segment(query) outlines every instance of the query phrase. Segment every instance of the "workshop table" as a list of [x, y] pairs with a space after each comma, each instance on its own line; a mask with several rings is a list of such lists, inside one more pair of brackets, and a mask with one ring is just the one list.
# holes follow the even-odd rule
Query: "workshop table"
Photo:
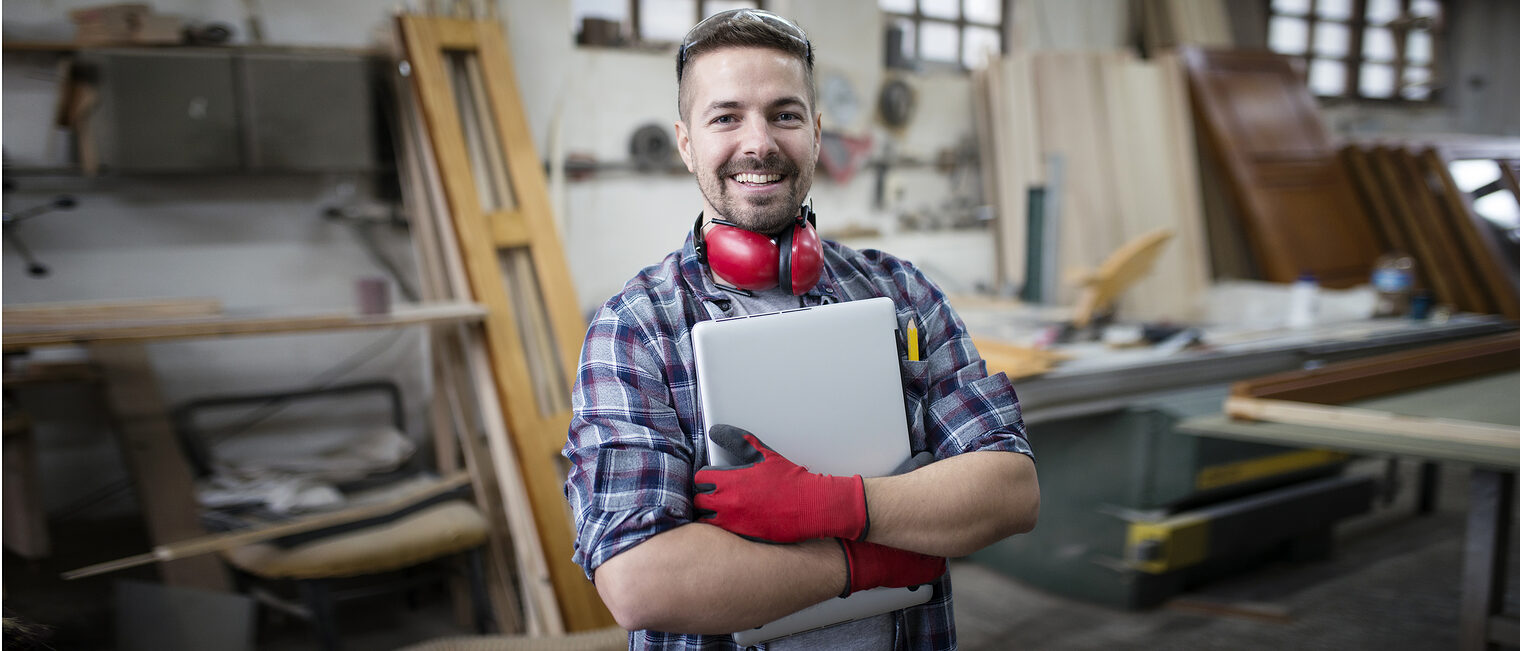
[[[1462, 572], [1459, 618], [1459, 649], [1482, 649], [1520, 645], [1520, 618], [1502, 613], [1506, 582], [1508, 538], [1512, 522], [1515, 474], [1520, 468], [1520, 436], [1453, 439], [1439, 431], [1397, 430], [1343, 423], [1330, 426], [1233, 420], [1222, 414], [1185, 420], [1178, 430], [1204, 436], [1335, 449], [1357, 453], [1389, 454], [1472, 464]], [[1511, 371], [1347, 403], [1350, 407], [1424, 418], [1457, 420], [1513, 428], [1520, 427], [1520, 371]]]

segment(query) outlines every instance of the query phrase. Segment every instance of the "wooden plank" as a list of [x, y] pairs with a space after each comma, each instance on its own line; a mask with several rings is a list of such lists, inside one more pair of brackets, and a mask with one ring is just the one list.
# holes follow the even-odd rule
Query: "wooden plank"
[[[206, 535], [198, 519], [198, 505], [194, 502], [191, 472], [181, 453], [145, 347], [136, 344], [108, 345], [90, 345], [90, 353], [105, 379], [104, 392], [121, 444], [124, 458], [132, 475], [139, 506], [147, 524], [150, 541], [156, 545], [166, 545]], [[159, 568], [165, 585], [223, 591], [232, 588], [226, 572], [217, 558], [201, 556], [163, 562]]]
[[[1436, 178], [1442, 187], [1441, 198], [1469, 257], [1477, 268], [1477, 273], [1494, 301], [1497, 311], [1510, 319], [1520, 320], [1520, 262], [1505, 259], [1501, 242], [1473, 209], [1471, 197], [1458, 187], [1446, 161], [1434, 148], [1423, 151], [1421, 158], [1426, 170]], [[1507, 174], [1511, 187], [1517, 184], [1513, 167], [1499, 159], [1500, 174]], [[1512, 187], [1511, 192], [1520, 198], [1520, 191]]]
[[461, 472], [415, 487], [385, 500], [240, 531], [202, 536], [155, 546], [150, 552], [81, 568], [63, 573], [63, 579], [72, 580], [156, 562], [167, 562], [201, 558], [205, 555], [283, 537], [342, 525], [382, 516], [460, 488], [468, 483], [467, 475]]
[[483, 306], [467, 303], [441, 303], [398, 306], [387, 314], [359, 314], [351, 312], [334, 312], [310, 314], [224, 315], [190, 319], [119, 322], [41, 327], [11, 328], [8, 323], [2, 337], [6, 352], [37, 346], [100, 343], [134, 343], [207, 337], [257, 335], [397, 327], [401, 326], [479, 321], [487, 315]]
[[[533, 311], [542, 310], [549, 324], [555, 365], [564, 370], [562, 377], [572, 377], [585, 326], [580, 316], [564, 255], [549, 208], [546, 185], [516, 90], [515, 73], [499, 24], [403, 15], [398, 18], [449, 205], [449, 210], [474, 295], [488, 308], [485, 339], [490, 349], [491, 367], [516, 459], [503, 459], [505, 442], [491, 447], [498, 461], [514, 461], [525, 487], [566, 630], [575, 631], [606, 627], [615, 623], [591, 584], [569, 559], [574, 538], [563, 496], [563, 480], [558, 459], [570, 419], [569, 410], [542, 413], [517, 314], [526, 309], [530, 321], [537, 322]], [[447, 48], [477, 53], [500, 143], [492, 143], [504, 152], [508, 173], [530, 235], [531, 260], [540, 304], [514, 303], [501, 269], [500, 252], [492, 243], [490, 226], [484, 220], [453, 97], [443, 57], [442, 29], [462, 31], [465, 24], [475, 35], [471, 44], [451, 43]]]
[[28, 417], [8, 400], [4, 418], [3, 449], [3, 502], [3, 538], [5, 548], [25, 559], [34, 561], [51, 555], [51, 544], [39, 473], [34, 435]]
[[1341, 155], [1358, 195], [1361, 199], [1385, 252], [1394, 251], [1408, 253], [1412, 251], [1412, 240], [1396, 219], [1387, 192], [1383, 187], [1373, 169], [1369, 154], [1360, 144], [1349, 144], [1342, 148]]
[[1316, 368], [1273, 374], [1238, 382], [1232, 385], [1231, 392], [1234, 396], [1277, 399], [1326, 404], [1337, 404], [1513, 369], [1520, 368], [1520, 332], [1513, 332], [1336, 363]]
[[1406, 187], [1410, 180], [1405, 178], [1392, 149], [1385, 146], [1379, 146], [1373, 150], [1371, 159], [1383, 187], [1390, 198], [1396, 220], [1411, 239], [1413, 250], [1407, 252], [1417, 261], [1415, 271], [1417, 287], [1422, 285], [1430, 289], [1437, 301], [1454, 305], [1458, 299], [1458, 293], [1454, 284], [1444, 270], [1439, 268], [1440, 256], [1426, 231], [1426, 227], [1409, 198]]
[[1477, 313], [1490, 313], [1494, 311], [1487, 292], [1478, 282], [1468, 254], [1460, 245], [1450, 219], [1445, 215], [1445, 206], [1438, 202], [1431, 188], [1432, 179], [1426, 174], [1416, 155], [1405, 146], [1395, 151], [1397, 162], [1402, 166], [1407, 183], [1406, 188], [1412, 203], [1439, 258], [1432, 263], [1448, 275], [1457, 293], [1456, 308]]
[[74, 302], [38, 304], [14, 304], [4, 306], [2, 318], [6, 329], [23, 327], [67, 326], [88, 323], [101, 323], [131, 321], [172, 320], [190, 317], [202, 317], [218, 315], [223, 311], [220, 300], [205, 298], [186, 299]]
[[1520, 454], [1520, 427], [1498, 425], [1454, 419], [1414, 416], [1369, 409], [1320, 405], [1291, 401], [1230, 396], [1225, 402], [1225, 413], [1237, 418], [1343, 429], [1360, 432], [1509, 448]]
[[[540, 635], [564, 632], [538, 533], [505, 427], [495, 381], [491, 375], [479, 328], [458, 326], [453, 333], [434, 331], [438, 368], [447, 369], [458, 398], [448, 406], [477, 416], [482, 433], [473, 431], [464, 415], [450, 411], [458, 424], [466, 464], [471, 470], [477, 502], [492, 524], [493, 538], [510, 542], [510, 549], [493, 542], [490, 572], [498, 578], [494, 590], [509, 589], [515, 582], [506, 574], [514, 560], [521, 600], [492, 597], [496, 609], [510, 608], [513, 601], [521, 606], [529, 635]], [[416, 182], [408, 185], [408, 196], [417, 198], [413, 232], [418, 235], [418, 246], [433, 250], [431, 273], [439, 275], [428, 285], [443, 298], [472, 299], [469, 281], [448, 212], [448, 206], [430, 140], [422, 131], [420, 110], [412, 93], [400, 91], [405, 135], [403, 152], [417, 175]], [[501, 613], [497, 621], [512, 622], [513, 614]], [[469, 407], [454, 404], [468, 401]]]

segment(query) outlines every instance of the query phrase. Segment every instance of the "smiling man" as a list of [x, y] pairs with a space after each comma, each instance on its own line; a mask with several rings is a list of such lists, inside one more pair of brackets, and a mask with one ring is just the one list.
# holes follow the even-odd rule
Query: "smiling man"
[[[815, 108], [812, 45], [799, 26], [770, 12], [744, 9], [715, 14], [692, 29], [677, 52], [678, 147], [703, 196], [703, 208], [683, 247], [637, 275], [599, 309], [589, 326], [573, 393], [574, 414], [564, 455], [572, 462], [566, 488], [577, 526], [575, 557], [637, 649], [734, 649], [731, 633], [758, 626], [814, 604], [863, 589], [931, 584], [934, 595], [923, 605], [771, 641], [768, 649], [948, 649], [956, 646], [946, 557], [960, 556], [1033, 527], [1040, 507], [1037, 479], [1015, 392], [1004, 374], [989, 377], [962, 323], [937, 287], [911, 264], [878, 251], [857, 251], [817, 237], [807, 199], [818, 159], [822, 117]], [[813, 474], [764, 447], [765, 432], [737, 432], [732, 444], [751, 452], [756, 462], [733, 468], [710, 468], [699, 416], [690, 330], [699, 321], [881, 296], [894, 299], [902, 332], [915, 323], [922, 355], [901, 358], [911, 449], [931, 462], [896, 476], [860, 479]]]

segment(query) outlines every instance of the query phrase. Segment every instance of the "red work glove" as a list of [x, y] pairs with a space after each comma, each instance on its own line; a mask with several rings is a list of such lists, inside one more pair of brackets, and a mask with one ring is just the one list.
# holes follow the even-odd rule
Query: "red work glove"
[[845, 597], [857, 591], [881, 587], [909, 587], [932, 582], [944, 574], [946, 570], [946, 560], [941, 557], [930, 556], [867, 542], [840, 539], [847, 560], [848, 586], [840, 596]]
[[864, 539], [869, 527], [863, 480], [859, 475], [843, 477], [812, 473], [764, 445], [756, 436], [740, 428], [720, 424], [711, 427], [709, 439], [732, 455], [742, 465], [704, 468], [696, 473], [694, 503], [699, 520], [748, 538], [780, 543], [791, 543], [817, 538]]

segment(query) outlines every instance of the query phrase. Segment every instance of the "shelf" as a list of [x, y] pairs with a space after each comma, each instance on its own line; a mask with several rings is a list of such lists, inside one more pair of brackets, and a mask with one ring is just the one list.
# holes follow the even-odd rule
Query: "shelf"
[[432, 303], [398, 306], [387, 314], [365, 315], [347, 312], [224, 314], [200, 317], [23, 327], [6, 327], [3, 333], [3, 350], [9, 352], [40, 346], [104, 343], [132, 343], [212, 337], [260, 335], [378, 328], [417, 325], [480, 322], [487, 313], [482, 306], [472, 303]]

